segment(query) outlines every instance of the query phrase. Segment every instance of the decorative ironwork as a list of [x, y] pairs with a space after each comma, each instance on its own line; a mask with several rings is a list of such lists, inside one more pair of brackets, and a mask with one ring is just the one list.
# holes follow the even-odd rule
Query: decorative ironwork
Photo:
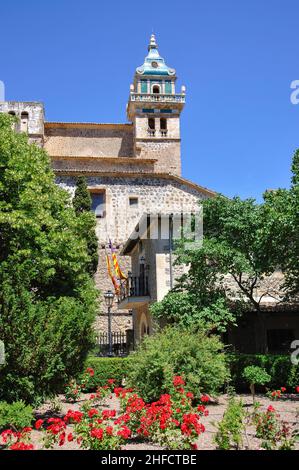
[[[124, 356], [128, 355], [133, 348], [133, 341], [129, 341], [126, 333], [120, 331], [111, 333], [112, 339], [112, 356]], [[99, 346], [99, 356], [109, 356], [109, 337], [108, 332], [102, 332], [99, 336], [98, 342]]]
[[180, 103], [185, 103], [185, 95], [183, 94], [151, 94], [130, 92], [130, 97], [131, 101], [146, 102], [152, 102], [173, 103], [173, 102]]
[[139, 276], [132, 276], [130, 272], [127, 279], [121, 282], [119, 295], [118, 296], [118, 301], [120, 302], [125, 299], [131, 297], [138, 297], [149, 296], [150, 294], [149, 292], [148, 277], [147, 275]]

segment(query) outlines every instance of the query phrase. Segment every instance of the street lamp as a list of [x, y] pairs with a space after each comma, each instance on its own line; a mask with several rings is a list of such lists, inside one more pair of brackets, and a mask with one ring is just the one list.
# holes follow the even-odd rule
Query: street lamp
[[108, 329], [109, 349], [109, 355], [111, 358], [112, 354], [112, 340], [111, 321], [111, 310], [113, 303], [114, 297], [114, 293], [110, 290], [109, 290], [104, 293], [104, 298], [106, 305], [108, 309]]

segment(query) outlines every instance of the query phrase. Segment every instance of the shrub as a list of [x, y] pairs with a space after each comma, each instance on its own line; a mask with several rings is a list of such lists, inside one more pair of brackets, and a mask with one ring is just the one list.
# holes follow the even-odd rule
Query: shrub
[[146, 404], [142, 397], [141, 397], [131, 389], [116, 388], [115, 393], [120, 398], [123, 414], [115, 421], [118, 423], [125, 423], [130, 429], [135, 436], [139, 436], [163, 447], [169, 449], [197, 449], [196, 440], [199, 434], [204, 432], [205, 428], [200, 421], [202, 415], [208, 416], [208, 411], [204, 405], [199, 405], [196, 411], [193, 407], [193, 393], [185, 390], [185, 380], [180, 376], [175, 376], [172, 380], [172, 387], [171, 394], [164, 394], [156, 401]]
[[18, 401], [11, 404], [4, 402], [0, 402], [0, 429], [8, 428], [9, 429], [13, 429], [19, 431], [24, 428], [30, 426], [33, 420], [33, 411], [31, 405], [27, 405], [22, 401]]
[[[247, 389], [248, 385], [245, 379], [242, 375], [245, 367], [253, 365], [261, 367], [271, 376], [271, 381], [266, 385], [273, 390], [280, 388], [282, 384], [288, 388], [293, 389], [299, 384], [299, 365], [294, 365], [291, 363], [289, 355], [257, 354], [228, 354], [227, 357], [229, 363], [231, 375], [231, 383], [237, 391], [244, 391]], [[255, 389], [260, 390], [259, 385]]]
[[77, 215], [71, 204], [70, 195], [56, 184], [49, 156], [45, 151], [34, 144], [28, 144], [28, 135], [12, 132], [12, 118], [0, 112], [0, 309], [0, 337], [5, 346], [5, 365], [0, 366], [0, 398], [9, 402], [22, 399], [29, 403], [59, 391], [69, 378], [80, 371], [90, 348], [94, 342], [94, 322], [97, 305], [96, 299], [97, 295], [89, 269], [91, 261], [85, 234], [90, 225], [90, 213], [87, 221], [86, 214]]
[[161, 331], [144, 339], [136, 352], [131, 354], [128, 373], [128, 384], [136, 389], [146, 401], [157, 400], [161, 394], [169, 392], [172, 386], [172, 376], [182, 374], [186, 382], [186, 387], [198, 398], [202, 391], [213, 394], [218, 392], [228, 378], [228, 370], [226, 365], [225, 356], [221, 351], [222, 344], [216, 336], [207, 337], [204, 332], [195, 332], [191, 330], [183, 330], [177, 327], [166, 327]]
[[238, 401], [235, 397], [230, 397], [227, 408], [221, 421], [217, 425], [218, 430], [215, 435], [214, 439], [219, 449], [224, 450], [228, 450], [234, 447], [237, 449], [241, 449], [243, 441], [242, 438], [242, 433], [245, 427], [244, 423], [245, 413], [242, 401]]
[[269, 406], [265, 412], [257, 412], [254, 417], [253, 421], [256, 426], [256, 436], [262, 440], [261, 447], [267, 450], [293, 450], [295, 442], [295, 438], [288, 423], [280, 420], [280, 417], [273, 406]]
[[[85, 372], [81, 375], [79, 379], [81, 383], [86, 386], [82, 388], [85, 391], [91, 391], [95, 390], [99, 387], [105, 386], [109, 379], [115, 379], [114, 385], [120, 386], [127, 375], [129, 363], [130, 363], [130, 357], [123, 358], [111, 357], [113, 358], [103, 357], [89, 357], [85, 363], [86, 367]], [[86, 370], [89, 368], [93, 370], [93, 375], [86, 374]]]
[[246, 380], [250, 387], [250, 390], [253, 398], [253, 402], [255, 399], [255, 385], [264, 385], [269, 382], [270, 382], [271, 378], [269, 374], [262, 368], [257, 366], [248, 366], [244, 369], [243, 374], [243, 376], [245, 380]]

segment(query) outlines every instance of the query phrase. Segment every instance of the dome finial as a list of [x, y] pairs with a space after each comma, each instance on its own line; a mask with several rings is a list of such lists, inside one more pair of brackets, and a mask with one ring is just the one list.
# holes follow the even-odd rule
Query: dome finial
[[155, 35], [156, 34], [152, 33], [150, 38], [150, 42], [148, 46], [148, 50], [150, 51], [152, 49], [157, 49], [157, 45]]

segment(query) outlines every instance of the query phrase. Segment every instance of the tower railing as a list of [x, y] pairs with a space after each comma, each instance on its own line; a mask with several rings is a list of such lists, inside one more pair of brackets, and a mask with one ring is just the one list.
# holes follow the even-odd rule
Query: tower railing
[[180, 103], [185, 103], [185, 94], [162, 94], [154, 93], [156, 94], [138, 93], [132, 92], [131, 91], [130, 96], [131, 101], [146, 102], [156, 102], [169, 103], [173, 102]]

